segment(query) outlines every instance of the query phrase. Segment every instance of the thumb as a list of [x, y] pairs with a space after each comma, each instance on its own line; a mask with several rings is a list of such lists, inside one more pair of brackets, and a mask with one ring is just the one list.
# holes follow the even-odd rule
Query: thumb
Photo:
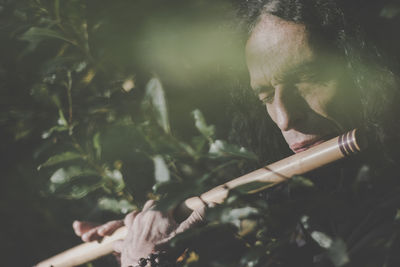
[[177, 234], [181, 233], [202, 223], [204, 223], [205, 219], [204, 220], [205, 211], [205, 207], [203, 207], [199, 209], [193, 211], [189, 217], [181, 223], [175, 231], [176, 235]]

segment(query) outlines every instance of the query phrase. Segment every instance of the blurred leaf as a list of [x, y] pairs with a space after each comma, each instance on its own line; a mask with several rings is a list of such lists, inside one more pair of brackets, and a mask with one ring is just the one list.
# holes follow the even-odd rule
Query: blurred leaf
[[[95, 176], [98, 174], [94, 171], [89, 169], [85, 169], [80, 167], [74, 166], [66, 168], [61, 168], [54, 172], [53, 174], [50, 178], [50, 182], [51, 182], [49, 186], [50, 192], [54, 193], [60, 189], [63, 188], [69, 183], [75, 179], [81, 177]], [[79, 189], [75, 188], [81, 186], [74, 185], [73, 187], [76, 192]]]
[[314, 185], [314, 183], [309, 179], [302, 176], [296, 175], [294, 176], [292, 176], [291, 179], [288, 180], [291, 187], [313, 187]]
[[327, 249], [331, 247], [333, 242], [333, 240], [326, 234], [322, 232], [317, 231], [313, 231], [311, 234], [311, 236], [322, 248], [326, 248]]
[[395, 216], [395, 221], [398, 222], [400, 221], [400, 209], [397, 209]]
[[97, 189], [97, 188], [92, 185], [75, 185], [73, 186], [72, 186], [71, 190], [67, 195], [66, 193], [66, 197], [73, 199], [80, 199], [84, 197], [91, 192]]
[[163, 88], [158, 78], [152, 78], [148, 83], [146, 87], [146, 97], [151, 103], [156, 113], [156, 117], [157, 121], [162, 128], [163, 128], [166, 133], [170, 133], [170, 127], [169, 122], [167, 105]]
[[241, 220], [249, 217], [250, 216], [258, 214], [258, 210], [253, 207], [247, 206], [248, 207], [239, 208], [235, 208], [233, 209], [230, 207], [226, 209], [223, 209], [220, 220], [223, 223], [233, 223], [236, 227], [240, 228], [240, 222]]
[[78, 159], [82, 159], [82, 155], [78, 153], [74, 152], [68, 151], [51, 157], [44, 163], [38, 166], [38, 169], [41, 169], [42, 167], [46, 167], [50, 166], [64, 162]]
[[345, 265], [350, 262], [350, 259], [347, 253], [347, 247], [345, 243], [342, 239], [335, 239], [333, 243], [331, 245], [328, 250], [328, 255], [335, 267], [341, 267]]
[[62, 184], [68, 182], [73, 178], [75, 177], [82, 176], [96, 175], [96, 172], [92, 170], [88, 169], [83, 169], [79, 167], [73, 166], [74, 167], [62, 168], [59, 169], [55, 172], [54, 172], [50, 179], [51, 183]]
[[241, 264], [244, 266], [257, 266], [261, 257], [263, 257], [265, 254], [266, 249], [263, 247], [256, 247], [246, 253], [242, 258], [241, 260]]
[[214, 137], [215, 133], [215, 127], [212, 125], [207, 125], [204, 117], [200, 110], [197, 109], [193, 111], [192, 114], [193, 115], [195, 120], [195, 124], [196, 128], [200, 131], [200, 133], [210, 141], [212, 141]]
[[100, 132], [96, 133], [93, 137], [93, 146], [95, 150], [97, 160], [98, 159], [102, 158], [101, 157], [101, 152], [102, 152], [100, 140]]
[[256, 160], [257, 156], [253, 153], [248, 151], [244, 148], [236, 145], [228, 144], [227, 142], [220, 140], [215, 140], [210, 146], [209, 153], [214, 155], [212, 156], [231, 156], [240, 157], [252, 160]]
[[69, 127], [62, 125], [60, 126], [55, 126], [51, 128], [47, 131], [43, 132], [41, 137], [44, 139], [46, 139], [50, 137], [53, 133], [54, 132], [59, 132], [68, 131], [69, 129]]
[[106, 176], [110, 179], [115, 183], [115, 186], [114, 191], [118, 192], [122, 191], [125, 187], [125, 182], [124, 182], [122, 173], [117, 169], [115, 169], [111, 171], [110, 170], [106, 170]]
[[170, 179], [170, 175], [167, 164], [166, 164], [164, 159], [162, 156], [158, 155], [157, 155], [153, 157], [154, 166], [155, 170], [155, 179], [157, 183], [159, 183], [168, 182]]
[[390, 4], [386, 5], [382, 10], [381, 9], [380, 16], [385, 18], [392, 19], [398, 15], [400, 14], [400, 5], [398, 4], [396, 4], [392, 3], [394, 4]]
[[58, 110], [59, 117], [58, 122], [57, 120], [58, 125], [63, 126], [68, 126], [68, 123], [66, 119], [65, 118], [62, 108], [61, 102], [58, 96], [54, 94], [52, 97], [52, 99], [55, 105], [57, 106]]
[[119, 200], [113, 198], [109, 198], [103, 197], [98, 200], [98, 205], [100, 209], [108, 211], [112, 211], [112, 212], [125, 214], [131, 211], [135, 208], [135, 206], [131, 204], [126, 200], [125, 199]]
[[271, 183], [265, 182], [256, 181], [248, 183], [247, 183], [234, 188], [233, 190], [238, 192], [242, 194], [245, 194], [258, 192], [275, 185], [277, 183]]
[[163, 196], [162, 200], [158, 202], [157, 208], [160, 210], [169, 210], [174, 208], [183, 201], [188, 198], [194, 196], [199, 195], [205, 191], [204, 186], [197, 181], [190, 181], [186, 180], [182, 182], [171, 181], [162, 183], [158, 183], [154, 185], [153, 190], [156, 194], [159, 194]]
[[31, 27], [31, 28], [21, 35], [19, 39], [24, 41], [28, 41], [29, 45], [27, 49], [30, 52], [36, 49], [40, 42], [47, 39], [57, 39], [68, 42], [68, 43], [75, 44], [74, 41], [71, 40], [67, 38], [58, 32], [47, 28]]

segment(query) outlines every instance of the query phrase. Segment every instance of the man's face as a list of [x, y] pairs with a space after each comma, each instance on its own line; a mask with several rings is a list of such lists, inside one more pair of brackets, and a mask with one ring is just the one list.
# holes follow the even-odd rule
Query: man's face
[[359, 100], [352, 90], [347, 90], [345, 69], [343, 62], [332, 54], [318, 51], [311, 46], [308, 33], [304, 25], [286, 21], [272, 15], [262, 15], [258, 23], [255, 27], [247, 43], [246, 50], [246, 56], [252, 88], [266, 107], [269, 115], [279, 128], [292, 151], [298, 153], [341, 133], [354, 125], [351, 125], [359, 109]]

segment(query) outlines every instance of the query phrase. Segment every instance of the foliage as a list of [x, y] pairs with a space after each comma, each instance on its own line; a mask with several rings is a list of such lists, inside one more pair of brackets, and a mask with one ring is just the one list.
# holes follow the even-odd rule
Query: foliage
[[[159, 209], [171, 209], [187, 197], [199, 194], [243, 173], [244, 169], [259, 163], [255, 154], [227, 140], [227, 118], [216, 104], [226, 104], [226, 92], [221, 84], [228, 75], [220, 69], [228, 64], [231, 80], [235, 76], [234, 41], [226, 28], [214, 29], [224, 24], [221, 14], [231, 14], [226, 3], [205, 4], [201, 1], [172, 1], [171, 7], [160, 7], [162, 1], [81, 1], [37, 0], [33, 1], [1, 1], [0, 12], [8, 13], [1, 30], [7, 50], [3, 49], [5, 63], [0, 64], [1, 89], [4, 93], [0, 121], [3, 130], [4, 151], [20, 151], [5, 162], [5, 173], [20, 192], [14, 199], [23, 199], [21, 204], [4, 210], [21, 228], [34, 233], [25, 249], [29, 251], [42, 232], [65, 232], [59, 237], [47, 237], [30, 261], [37, 261], [50, 255], [47, 250], [49, 246], [56, 252], [77, 242], [69, 228], [73, 218], [104, 219], [117, 217], [139, 208], [147, 198], [159, 199]], [[170, 243], [174, 248], [190, 247], [185, 262], [186, 266], [291, 266], [307, 260], [312, 253], [336, 266], [345, 266], [352, 262], [361, 266], [376, 266], [360, 259], [358, 253], [384, 247], [385, 263], [390, 267], [391, 253], [398, 244], [398, 217], [385, 214], [394, 225], [388, 239], [380, 241], [378, 228], [368, 232], [367, 238], [350, 242], [341, 235], [324, 227], [344, 215], [364, 218], [354, 236], [362, 235], [378, 210], [392, 209], [392, 202], [398, 203], [395, 195], [383, 202], [379, 196], [373, 197], [361, 195], [370, 190], [371, 171], [365, 165], [345, 191], [326, 190], [315, 177], [295, 177], [283, 185], [261, 195], [247, 195], [249, 187], [232, 190], [225, 204], [211, 209], [207, 213], [208, 225], [178, 236]], [[394, 18], [398, 13], [398, 5], [391, 4], [381, 11], [383, 17]], [[38, 213], [32, 223], [21, 215], [30, 208]], [[198, 33], [193, 34], [182, 26], [189, 20]], [[213, 43], [204, 42], [196, 34], [217, 39]], [[372, 202], [371, 217], [361, 217]], [[183, 37], [198, 45], [175, 42]], [[200, 104], [196, 98], [203, 98], [212, 103]], [[173, 25], [165, 35], [164, 23]], [[348, 199], [355, 199], [361, 203], [349, 205]], [[211, 25], [200, 23], [206, 15]], [[177, 8], [185, 8], [188, 13], [180, 14]], [[209, 47], [231, 43], [214, 50]], [[399, 189], [396, 183], [391, 190], [396, 193]], [[13, 199], [11, 193], [5, 192], [6, 198]], [[199, 84], [193, 89], [192, 80]], [[105, 263], [97, 262], [93, 266], [100, 266]], [[376, 243], [368, 243], [374, 236]]]

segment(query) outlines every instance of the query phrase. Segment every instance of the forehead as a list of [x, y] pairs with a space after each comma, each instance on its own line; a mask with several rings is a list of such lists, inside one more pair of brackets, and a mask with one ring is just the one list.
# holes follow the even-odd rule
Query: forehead
[[252, 86], [267, 85], [263, 83], [270, 83], [275, 80], [279, 80], [279, 76], [299, 65], [312, 61], [314, 56], [310, 47], [308, 40], [308, 34], [305, 25], [289, 22], [272, 15], [266, 14], [261, 16], [252, 33], [246, 45], [246, 57], [251, 79]]

